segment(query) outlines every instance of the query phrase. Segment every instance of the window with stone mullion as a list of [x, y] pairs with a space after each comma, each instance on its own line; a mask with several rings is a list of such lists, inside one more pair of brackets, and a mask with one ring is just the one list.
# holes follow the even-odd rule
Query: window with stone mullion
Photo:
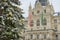
[[31, 33], [31, 39], [33, 39], [33, 35]]
[[46, 39], [46, 34], [44, 34], [44, 39]]
[[40, 26], [40, 22], [41, 21], [37, 20], [37, 26]]
[[37, 35], [37, 39], [39, 39], [39, 35]]

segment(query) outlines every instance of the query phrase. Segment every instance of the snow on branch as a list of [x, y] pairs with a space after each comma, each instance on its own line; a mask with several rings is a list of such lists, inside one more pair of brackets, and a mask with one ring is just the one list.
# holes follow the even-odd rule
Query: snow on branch
[[16, 6], [16, 7], [20, 8], [20, 6], [15, 4], [16, 3], [14, 3], [10, 1], [10, 3], [12, 6]]

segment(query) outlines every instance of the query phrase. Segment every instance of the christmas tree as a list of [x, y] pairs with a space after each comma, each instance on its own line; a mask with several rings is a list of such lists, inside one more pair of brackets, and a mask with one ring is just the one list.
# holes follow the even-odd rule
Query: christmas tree
[[18, 0], [0, 0], [0, 40], [19, 40], [19, 38], [22, 38], [21, 34], [23, 28], [24, 30], [24, 26], [23, 21], [24, 17], [22, 15], [23, 13], [21, 8], [20, 7], [20, 1]]

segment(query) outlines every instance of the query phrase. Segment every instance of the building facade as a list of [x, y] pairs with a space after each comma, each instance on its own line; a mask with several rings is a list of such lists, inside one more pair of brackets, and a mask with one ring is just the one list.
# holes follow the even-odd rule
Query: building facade
[[[32, 10], [32, 7], [30, 3], [29, 10], [29, 15], [27, 19], [25, 21], [25, 28], [27, 29], [25, 29], [23, 34], [24, 40], [60, 40], [59, 36], [60, 38], [60, 16], [59, 15], [55, 16], [54, 8], [53, 7], [49, 2], [49, 0], [36, 0], [34, 7], [35, 6]], [[59, 13], [58, 12], [58, 14], [59, 14]]]

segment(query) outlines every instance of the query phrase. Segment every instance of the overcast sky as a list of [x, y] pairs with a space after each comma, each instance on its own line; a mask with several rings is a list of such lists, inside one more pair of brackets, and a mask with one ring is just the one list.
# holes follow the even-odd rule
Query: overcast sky
[[[20, 0], [22, 5], [21, 6], [21, 7], [25, 13], [24, 16], [25, 17], [29, 16], [28, 15], [28, 8], [31, 2], [31, 4], [33, 8], [36, 0]], [[55, 12], [60, 12], [60, 0], [49, 0], [49, 2], [53, 5]]]

